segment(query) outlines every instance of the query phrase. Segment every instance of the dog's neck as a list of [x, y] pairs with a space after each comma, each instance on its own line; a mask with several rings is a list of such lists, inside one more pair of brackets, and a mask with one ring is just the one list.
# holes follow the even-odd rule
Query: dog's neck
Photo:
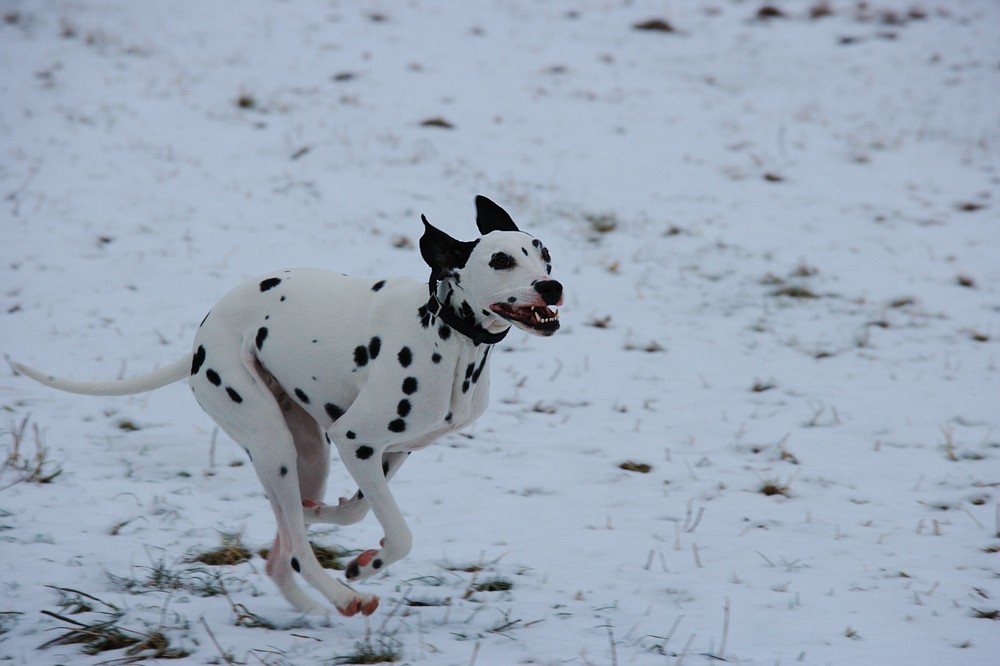
[[438, 317], [453, 330], [469, 339], [477, 346], [481, 344], [495, 344], [504, 339], [510, 329], [510, 324], [497, 332], [490, 331], [483, 324], [472, 307], [465, 300], [461, 300], [461, 305], [456, 305], [455, 287], [448, 278], [440, 281], [432, 277], [429, 284], [430, 297], [426, 305], [426, 312], [430, 315]]

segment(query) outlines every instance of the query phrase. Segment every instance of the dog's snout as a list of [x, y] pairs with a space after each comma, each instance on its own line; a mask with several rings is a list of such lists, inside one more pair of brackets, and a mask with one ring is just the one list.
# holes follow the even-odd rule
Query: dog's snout
[[546, 305], [557, 305], [562, 299], [563, 287], [560, 282], [553, 280], [544, 280], [535, 284], [534, 287], [536, 291], [542, 298]]

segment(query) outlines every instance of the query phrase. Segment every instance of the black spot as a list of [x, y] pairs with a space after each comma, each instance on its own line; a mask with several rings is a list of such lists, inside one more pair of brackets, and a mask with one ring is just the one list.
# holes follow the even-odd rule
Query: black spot
[[332, 403], [326, 403], [324, 406], [325, 411], [330, 417], [334, 421], [338, 420], [343, 414], [345, 411], [338, 406]]
[[219, 374], [213, 369], [208, 369], [206, 372], [206, 377], [212, 384], [216, 386], [220, 386], [221, 382], [221, 378]]
[[356, 457], [362, 460], [365, 460], [371, 457], [374, 453], [373, 448], [366, 445], [362, 445], [356, 449]]
[[262, 349], [262, 345], [266, 338], [268, 334], [268, 329], [265, 327], [260, 327], [257, 333], [256, 338], [256, 345], [259, 351]]
[[300, 572], [300, 566], [299, 562], [296, 557], [292, 557], [291, 560], [291, 566], [296, 572]]
[[403, 347], [398, 354], [398, 360], [401, 366], [405, 368], [409, 366], [412, 362], [412, 353], [409, 347]]
[[280, 468], [280, 475], [283, 477], [287, 475], [288, 471], [288, 470], [287, 466], [283, 465]]
[[526, 256], [529, 256], [527, 249], [522, 247], [521, 249], [523, 254]]
[[492, 316], [492, 312], [486, 309], [483, 309], [482, 312], [483, 315], [488, 317]]
[[324, 432], [324, 436], [326, 441], [328, 445], [331, 445], [332, 443], [331, 438], [330, 440], [329, 434], [325, 433]]
[[281, 278], [270, 278], [261, 282], [259, 286], [261, 292], [265, 292], [275, 287], [281, 283]]
[[402, 390], [406, 395], [411, 395], [417, 391], [418, 383], [416, 377], [407, 377], [402, 384]]
[[227, 387], [226, 390], [227, 393], [233, 402], [238, 403], [236, 404], [242, 403], [243, 399], [240, 394], [231, 387]]
[[425, 329], [429, 327], [431, 319], [431, 314], [426, 305], [422, 305], [418, 310], [418, 318], [423, 329]]
[[206, 357], [206, 353], [203, 346], [199, 346], [193, 357], [191, 373], [193, 375], [197, 374], [204, 362]]
[[401, 417], [406, 417], [410, 413], [411, 409], [411, 405], [410, 401], [406, 399], [399, 400], [397, 407], [397, 414]]
[[447, 325], [442, 325], [438, 331], [439, 336], [442, 340], [446, 340], [449, 338], [451, 331], [450, 327], [446, 326]]
[[283, 295], [280, 297], [280, 301], [283, 302], [286, 300], [286, 296]]
[[309, 404], [310, 400], [306, 393], [299, 388], [295, 388], [294, 392], [301, 402], [305, 404]]
[[383, 565], [383, 561], [380, 559], [376, 559], [372, 561], [372, 566], [375, 570], [380, 569]]
[[533, 247], [540, 249], [542, 248], [542, 243], [541, 241], [537, 239], [533, 239], [532, 242]]
[[406, 422], [402, 419], [395, 419], [388, 424], [388, 428], [390, 431], [398, 433], [406, 431]]
[[551, 273], [551, 266], [552, 265], [548, 264], [546, 266], [546, 273], [550, 275]]
[[475, 363], [469, 363], [466, 369], [465, 376], [466, 380], [471, 378], [475, 369]]
[[463, 383], [462, 387], [462, 391], [463, 393], [467, 393], [470, 387], [470, 380], [466, 379]]
[[252, 456], [248, 448], [245, 448], [245, 450], [251, 462], [253, 461]]
[[507, 301], [512, 304], [516, 302], [516, 297], [511, 296], [513, 297], [508, 297]]
[[431, 358], [432, 362], [437, 364], [438, 363], [443, 359], [439, 353], [434, 353]]
[[385, 280], [381, 280], [377, 282], [372, 286], [372, 291], [378, 292], [385, 284], [386, 282]]
[[359, 563], [355, 560], [350, 563], [347, 567], [345, 571], [346, 577], [350, 579], [356, 578], [359, 574]]
[[478, 380], [486, 364], [488, 357], [488, 347], [479, 365], [475, 371], [472, 376], [472, 382], [474, 383], [478, 382]]
[[360, 500], [365, 498], [364, 493], [360, 490], [358, 490], [356, 494], [357, 499]]
[[356, 439], [356, 433], [353, 431], [347, 431], [345, 434], [346, 438], [352, 440]]
[[509, 255], [503, 252], [498, 252], [493, 254], [489, 263], [489, 266], [495, 270], [507, 270], [513, 268], [516, 264], [515, 260]]
[[390, 468], [390, 466], [388, 462], [384, 461], [382, 465], [382, 469], [384, 477], [385, 476], [387, 476]]
[[451, 422], [453, 418], [453, 414], [450, 412], [446, 415], [445, 420], [447, 422]]
[[380, 351], [381, 346], [381, 342], [380, 338], [376, 336], [371, 339], [368, 346], [369, 357], [373, 360], [376, 359]]
[[368, 362], [369, 358], [369, 353], [367, 347], [360, 345], [354, 349], [354, 359], [356, 366], [361, 367], [365, 366]]

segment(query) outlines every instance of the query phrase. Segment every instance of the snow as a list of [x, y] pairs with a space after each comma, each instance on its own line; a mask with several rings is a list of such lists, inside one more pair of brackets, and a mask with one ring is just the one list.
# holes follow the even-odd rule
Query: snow
[[[19, 463], [43, 443], [52, 483], [33, 483], [13, 464], [0, 473], [0, 657], [16, 664], [93, 664], [130, 657], [123, 649], [88, 656], [76, 644], [38, 648], [71, 627], [43, 610], [89, 624], [101, 619], [100, 610], [69, 616], [51, 585], [85, 592], [122, 610], [122, 630], [162, 634], [190, 655], [176, 663], [317, 663], [356, 653], [358, 644], [391, 648], [403, 664], [691, 664], [985, 664], [1000, 654], [1000, 599], [1000, 377], [997, 370], [1000, 333], [1000, 41], [1000, 5], [990, 0], [830, 2], [831, 16], [809, 16], [822, 3], [774, 2], [785, 16], [758, 20], [755, 2], [266, 2], [5, 2], [0, 5], [0, 155], [3, 354], [65, 377], [96, 379], [142, 373], [189, 353], [193, 331], [216, 299], [244, 279], [277, 268], [312, 265], [372, 278], [427, 273], [415, 249], [420, 214], [461, 239], [474, 237], [472, 197], [487, 194], [548, 245], [567, 294], [560, 333], [546, 340], [512, 332], [493, 359], [492, 407], [474, 427], [412, 457], [391, 485], [416, 536], [411, 556], [359, 587], [383, 599], [372, 618], [299, 618], [265, 577], [262, 558], [220, 569], [232, 600], [181, 589], [122, 592], [109, 576], [146, 580], [157, 563], [191, 577], [190, 555], [219, 546], [221, 533], [235, 533], [253, 550], [270, 545], [274, 521], [252, 470], [180, 385], [132, 398], [88, 398], [57, 393], [8, 372], [0, 384], [6, 456], [26, 418]], [[366, 550], [382, 536], [374, 518], [354, 527], [313, 530], [319, 543]], [[238, 627], [234, 608], [244, 608], [278, 628]], [[328, 495], [354, 492], [345, 472], [334, 464]], [[652, 18], [668, 20], [675, 32], [639, 31], [632, 26]], [[513, 584], [506, 592], [475, 591], [472, 585], [498, 577]], [[787, 287], [806, 289], [814, 298], [775, 295]], [[647, 473], [620, 469], [627, 460], [652, 466]]]

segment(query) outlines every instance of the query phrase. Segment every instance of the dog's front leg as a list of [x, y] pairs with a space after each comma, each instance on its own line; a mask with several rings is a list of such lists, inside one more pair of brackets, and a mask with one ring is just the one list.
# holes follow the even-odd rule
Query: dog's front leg
[[412, 535], [390, 490], [382, 462], [383, 454], [386, 445], [358, 444], [356, 440], [348, 439], [345, 432], [343, 443], [339, 438], [333, 437], [346, 467], [358, 486], [360, 493], [383, 528], [385, 537], [381, 540], [382, 549], [365, 551], [348, 565], [345, 573], [348, 580], [362, 579], [370, 576], [390, 564], [403, 558], [409, 553], [412, 542]]
[[[341, 497], [337, 505], [328, 505], [310, 498], [303, 499], [304, 517], [306, 524], [320, 523], [325, 524], [348, 525], [360, 522], [368, 513], [370, 506], [363, 492], [359, 489], [350, 499]], [[407, 458], [409, 454], [401, 452], [385, 453], [382, 458], [382, 468], [386, 481], [389, 481]]]

